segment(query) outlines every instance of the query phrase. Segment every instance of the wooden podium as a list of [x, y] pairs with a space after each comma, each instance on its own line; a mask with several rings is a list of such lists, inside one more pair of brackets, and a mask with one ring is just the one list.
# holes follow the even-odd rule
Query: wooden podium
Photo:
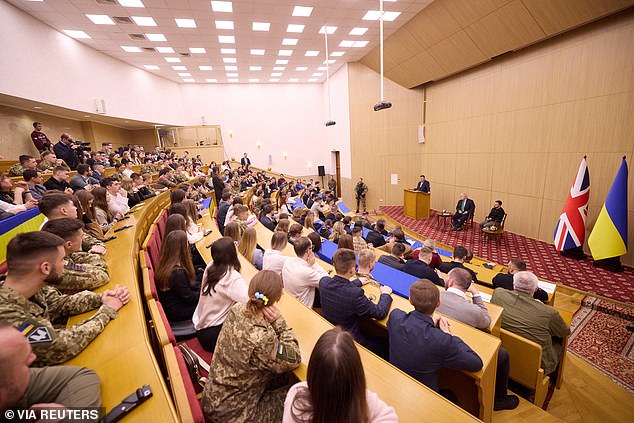
[[430, 194], [410, 189], [404, 189], [404, 202], [403, 215], [416, 219], [427, 219], [430, 215]]

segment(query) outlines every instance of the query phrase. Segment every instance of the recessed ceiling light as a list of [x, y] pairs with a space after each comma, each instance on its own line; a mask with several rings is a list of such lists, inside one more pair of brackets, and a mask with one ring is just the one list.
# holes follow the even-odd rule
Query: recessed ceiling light
[[355, 42], [350, 40], [342, 40], [339, 45], [339, 47], [353, 47]]
[[366, 46], [369, 42], [370, 41], [356, 41], [353, 46], [355, 48], [361, 48]]
[[132, 20], [139, 26], [158, 26], [152, 17], [145, 17], [131, 16]]
[[291, 78], [290, 77], [289, 82], [298, 82], [299, 80], [299, 78]]
[[156, 47], [155, 49], [160, 53], [174, 53], [174, 49], [170, 47]]
[[318, 51], [314, 51], [310, 50], [312, 51], [306, 51], [305, 56], [312, 57], [314, 57], [318, 56], [320, 52]]
[[80, 39], [87, 39], [91, 38], [88, 34], [83, 31], [79, 30], [63, 30], [67, 35], [73, 38]]
[[115, 23], [108, 15], [104, 15], [86, 14], [86, 18], [87, 16], [94, 24], [103, 25], [115, 25]]
[[239, 81], [239, 79], [235, 78], [229, 78], [228, 81], [230, 83], [238, 83]]
[[276, 71], [281, 71], [285, 70], [285, 67], [283, 66], [277, 66], [273, 67], [273, 70]]
[[216, 29], [234, 30], [234, 22], [232, 21], [222, 21], [216, 20], [215, 23]]
[[219, 43], [229, 43], [234, 44], [235, 42], [235, 37], [233, 36], [219, 35], [218, 37]]
[[237, 77], [240, 75], [237, 73], [227, 73], [226, 76], [229, 77]]
[[293, 46], [297, 44], [298, 43], [298, 39], [292, 38], [284, 38], [282, 42], [283, 45], [293, 45]]
[[316, 72], [311, 75], [314, 77], [319, 77], [323, 76], [323, 73], [319, 72]]
[[336, 62], [336, 60], [331, 59], [329, 60], [325, 60], [321, 63], [326, 64], [332, 64]]
[[259, 82], [259, 79], [257, 78], [250, 78], [249, 81], [251, 83], [255, 83]]
[[344, 52], [338, 51], [334, 52], [333, 52], [329, 55], [335, 57], [339, 57], [344, 55]]
[[159, 68], [159, 66], [155, 65], [144, 65], [144, 68], [150, 70], [158, 70]]
[[226, 63], [237, 63], [237, 59], [235, 58], [223, 58], [223, 62]]
[[194, 19], [182, 18], [175, 18], [175, 21], [178, 27], [185, 28], [195, 28], [197, 27]]
[[142, 51], [139, 47], [133, 46], [121, 46], [122, 49], [127, 52], [142, 52]]
[[199, 65], [199, 70], [209, 71], [213, 70], [212, 66], [206, 65], [201, 65], [200, 67]]
[[217, 82], [217, 79], [211, 78], [205, 79], [206, 82], [214, 83]]
[[280, 72], [275, 72], [271, 73], [271, 76], [274, 77], [278, 77], [282, 76], [282, 73]]
[[310, 78], [309, 77], [308, 82], [316, 82], [319, 80], [316, 78]]
[[175, 70], [179, 71], [186, 70], [187, 70], [186, 66], [178, 65], [174, 66], [172, 66], [172, 69]]
[[221, 54], [236, 54], [236, 50], [231, 48], [221, 48]]
[[126, 7], [133, 7], [140, 8], [145, 7], [141, 0], [117, 0], [120, 5]]
[[168, 62], [173, 63], [180, 63], [181, 61], [181, 59], [176, 57], [167, 57], [164, 59]]
[[279, 82], [279, 78], [271, 78], [270, 77], [269, 82]]
[[303, 32], [305, 26], [304, 25], [296, 24], [288, 24], [286, 32], [295, 33], [299, 33]]
[[225, 70], [228, 71], [237, 71], [238, 69], [238, 67], [234, 65], [228, 65], [230, 66], [225, 66]]
[[368, 28], [356, 27], [349, 32], [349, 35], [363, 35], [367, 32]]
[[213, 11], [216, 12], [232, 12], [232, 2], [228, 1], [211, 1], [211, 6]]
[[270, 23], [260, 22], [253, 22], [252, 25], [252, 30], [255, 31], [269, 31], [270, 29]]
[[[378, 20], [380, 17], [380, 11], [374, 10], [369, 10], [364, 16], [362, 19], [365, 20]], [[384, 11], [383, 20], [386, 21], [393, 21], [402, 13], [400, 12], [392, 12]]]
[[191, 75], [191, 73], [187, 72], [182, 72], [178, 73], [179, 76], [184, 77], [190, 77]]
[[322, 26], [319, 31], [320, 34], [324, 34], [326, 32], [326, 28], [327, 28], [327, 32], [330, 36], [330, 34], [334, 34], [338, 27], [334, 26]]
[[42, 107], [40, 106], [34, 106], [34, 109], [42, 109]]
[[326, 66], [321, 66], [316, 69], [320, 71], [322, 71], [330, 69]]
[[278, 56], [291, 56], [293, 52], [293, 50], [279, 50]]
[[292, 16], [307, 17], [308, 17], [312, 14], [313, 7], [295, 6], [293, 10]]
[[285, 59], [277, 59], [275, 62], [275, 64], [280, 65], [284, 65], [288, 64], [289, 60]]
[[263, 55], [265, 54], [265, 50], [263, 49], [251, 49], [250, 52], [251, 55]]
[[167, 41], [167, 40], [164, 34], [157, 33], [159, 34], [145, 34], [145, 35], [148, 39], [149, 40], [155, 42], [163, 42]]
[[84, 117], [88, 118], [92, 117], [89, 115], [84, 115]]
[[193, 54], [202, 54], [206, 53], [206, 49], [201, 47], [195, 47], [193, 48], [189, 48], [190, 52]]
[[261, 71], [262, 69], [262, 67], [260, 66], [250, 66], [249, 69], [251, 71]]
[[295, 71], [296, 70], [297, 71], [306, 71], [308, 68], [304, 66], [300, 66], [302, 67], [296, 67]]
[[195, 79], [189, 78], [184, 78], [183, 81], [186, 82], [195, 82]]

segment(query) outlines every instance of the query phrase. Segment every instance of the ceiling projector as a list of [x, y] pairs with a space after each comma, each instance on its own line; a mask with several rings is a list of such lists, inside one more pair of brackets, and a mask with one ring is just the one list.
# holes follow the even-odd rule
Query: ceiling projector
[[378, 111], [390, 108], [392, 107], [392, 103], [388, 101], [382, 101], [374, 105], [374, 111]]
[[336, 122], [332, 120], [329, 120], [325, 122], [325, 125], [326, 127], [335, 125], [336, 123]]

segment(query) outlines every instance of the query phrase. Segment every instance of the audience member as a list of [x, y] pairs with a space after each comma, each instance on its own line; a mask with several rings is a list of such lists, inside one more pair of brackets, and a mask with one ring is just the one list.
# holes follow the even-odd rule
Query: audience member
[[56, 167], [60, 166], [65, 168], [69, 171], [71, 170], [69, 166], [62, 159], [57, 157], [54, 152], [49, 151], [45, 151], [42, 155], [42, 160], [38, 166], [37, 165], [37, 170], [44, 172], [52, 171]]
[[28, 187], [26, 190], [30, 191], [31, 195], [34, 200], [40, 200], [41, 198], [47, 191], [46, 187], [43, 184], [42, 175], [36, 170], [26, 169], [22, 175], [25, 182], [27, 183]]
[[23, 181], [19, 181], [14, 189], [10, 179], [2, 173], [0, 173], [0, 209], [8, 213], [16, 214], [36, 207], [38, 202], [32, 198], [32, 196], [27, 184]]
[[[100, 226], [103, 232], [105, 233], [117, 222], [115, 215], [111, 211], [108, 204], [110, 195], [106, 189], [102, 187], [98, 187], [92, 190], [92, 193], [94, 197], [95, 219]], [[120, 213], [118, 217], [123, 217]]]
[[301, 301], [302, 303], [311, 308], [315, 306], [315, 292], [319, 285], [321, 278], [329, 274], [316, 262], [316, 257], [312, 249], [312, 242], [306, 237], [298, 237], [293, 245], [296, 257], [288, 258], [283, 265], [282, 276], [284, 287], [290, 294]]
[[365, 239], [366, 242], [371, 244], [375, 247], [380, 247], [386, 244], [386, 241], [382, 233], [385, 232], [385, 221], [383, 218], [379, 218], [375, 224], [375, 229], [368, 232]]
[[231, 198], [231, 193], [229, 190], [225, 190], [222, 194], [221, 200], [218, 206], [216, 217], [218, 227], [221, 234], [224, 235], [225, 220], [229, 209], [231, 205], [229, 201]]
[[268, 229], [274, 232], [276, 224], [273, 218], [272, 214], [273, 214], [274, 207], [270, 204], [267, 204], [262, 207], [260, 222]]
[[42, 123], [35, 121], [37, 122], [33, 122], [33, 127], [34, 129], [31, 134], [31, 138], [36, 149], [41, 153], [49, 151], [52, 146], [52, 142], [48, 138], [42, 131]]
[[[520, 271], [526, 271], [527, 267], [525, 262], [519, 259], [511, 259], [507, 265], [507, 269], [508, 273], [499, 273], [493, 277], [492, 282], [494, 288], [503, 288], [509, 290], [513, 290], [513, 275]], [[534, 298], [539, 300], [544, 303], [548, 303], [548, 293], [542, 289], [538, 287], [533, 296]]]
[[344, 224], [342, 221], [338, 221], [333, 224], [332, 232], [329, 237], [329, 240], [335, 243], [338, 243], [340, 237], [347, 234], [346, 230], [345, 229]]
[[338, 244], [338, 249], [349, 249], [354, 251], [354, 243], [353, 238], [350, 234], [345, 234], [340, 236]]
[[398, 270], [402, 270], [406, 262], [403, 258], [403, 255], [405, 251], [405, 245], [398, 243], [393, 243], [392, 248], [390, 255], [380, 255], [378, 261], [378, 262], [386, 265]]
[[240, 242], [238, 246], [238, 252], [250, 261], [258, 270], [262, 270], [263, 266], [263, 251], [257, 247], [257, 234], [254, 228], [247, 228], [243, 233]]
[[51, 177], [44, 183], [44, 185], [48, 191], [57, 190], [62, 192], [71, 193], [73, 192], [72, 188], [68, 182], [69, 175], [69, 171], [64, 167], [58, 166], [53, 169], [53, 173]]
[[37, 163], [36, 159], [29, 155], [19, 155], [19, 162], [11, 166], [8, 170], [9, 176], [22, 176], [25, 170], [35, 170], [37, 167]]
[[356, 226], [352, 229], [353, 247], [354, 251], [358, 253], [359, 252], [364, 249], [368, 248], [368, 246], [366, 242], [363, 238], [363, 232], [362, 227], [358, 226], [354, 225]]
[[288, 257], [283, 255], [283, 251], [287, 244], [288, 238], [284, 232], [274, 232], [271, 239], [271, 247], [264, 252], [263, 259], [263, 270], [270, 270], [275, 272], [281, 276], [284, 265]]
[[478, 283], [477, 275], [474, 271], [468, 268], [464, 264], [465, 258], [468, 256], [469, 252], [465, 247], [459, 245], [455, 247], [452, 256], [452, 260], [448, 262], [444, 262], [438, 267], [439, 271], [446, 274], [450, 271], [455, 268], [461, 268], [467, 270], [471, 274], [473, 282]]
[[82, 217], [78, 217], [84, 224], [84, 231], [88, 233], [97, 239], [102, 241], [104, 233], [100, 225], [96, 220], [96, 214], [94, 202], [94, 196], [91, 192], [84, 190], [79, 190], [75, 195], [79, 202], [80, 208], [78, 206], [78, 214]]
[[92, 171], [87, 164], [79, 164], [77, 167], [77, 173], [70, 179], [70, 183], [71, 188], [75, 191], [82, 189], [91, 189], [94, 187], [99, 186], [99, 181], [92, 177]]
[[480, 230], [487, 228], [487, 229], [494, 226], [499, 227], [506, 213], [502, 207], [502, 201], [497, 199], [494, 203], [493, 207], [490, 212], [486, 217], [484, 221], [479, 223]]
[[67, 163], [71, 170], [75, 170], [79, 163], [79, 159], [76, 150], [76, 144], [74, 144], [74, 141], [71, 136], [67, 133], [63, 133], [60, 138], [60, 140], [53, 147], [56, 157], [60, 158], [66, 163]]
[[103, 178], [100, 182], [101, 187], [105, 188], [109, 192], [108, 208], [115, 217], [119, 214], [123, 215], [127, 213], [130, 209], [128, 202], [127, 193], [123, 192], [127, 195], [123, 195], [121, 189], [120, 182], [111, 178], [107, 177], [108, 178]]
[[432, 250], [424, 246], [420, 251], [418, 260], [410, 259], [403, 267], [401, 270], [420, 279], [426, 279], [431, 281], [438, 286], [445, 286], [444, 280], [440, 278], [434, 269], [429, 266], [432, 258]]
[[280, 217], [276, 226], [275, 231], [276, 232], [283, 232], [287, 234], [287, 236], [290, 228], [290, 220], [287, 218], [282, 218]]
[[360, 280], [363, 285], [367, 283], [372, 283], [379, 287], [380, 285], [374, 278], [371, 273], [375, 266], [376, 256], [374, 250], [370, 249], [364, 249], [358, 253], [358, 264], [355, 277]]

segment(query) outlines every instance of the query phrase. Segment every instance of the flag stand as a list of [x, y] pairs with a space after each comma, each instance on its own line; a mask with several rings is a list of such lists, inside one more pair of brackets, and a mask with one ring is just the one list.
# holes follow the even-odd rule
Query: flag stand
[[612, 272], [619, 273], [624, 271], [624, 268], [620, 260], [620, 256], [618, 257], [614, 257], [598, 260], [594, 260], [593, 265], [595, 267], [601, 268]]

